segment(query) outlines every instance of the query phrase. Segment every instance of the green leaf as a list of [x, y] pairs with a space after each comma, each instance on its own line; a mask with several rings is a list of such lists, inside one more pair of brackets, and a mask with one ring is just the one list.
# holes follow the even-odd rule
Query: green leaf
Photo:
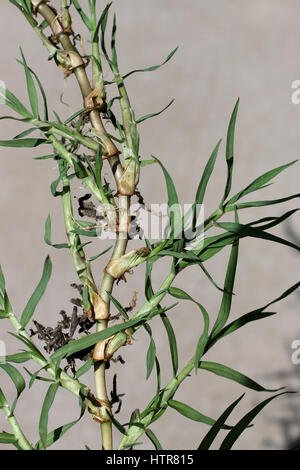
[[144, 121], [153, 117], [155, 117], [159, 115], [165, 111], [168, 108], [172, 105], [175, 100], [176, 99], [172, 99], [163, 109], [158, 112], [154, 113], [148, 114], [136, 120], [137, 125], [138, 124]]
[[41, 441], [41, 443], [44, 449], [48, 448], [47, 447], [48, 427], [48, 418], [49, 412], [54, 400], [57, 391], [59, 387], [59, 383], [52, 383], [49, 387], [44, 400], [41, 412], [39, 424], [39, 433]]
[[144, 326], [150, 337], [150, 344], [147, 352], [146, 363], [147, 368], [146, 379], [148, 379], [151, 374], [152, 371], [155, 363], [156, 355], [156, 346], [152, 336], [152, 332], [151, 327], [147, 324], [144, 325]]
[[239, 235], [240, 238], [247, 237], [247, 236], [266, 240], [274, 242], [291, 247], [300, 252], [300, 247], [284, 239], [259, 229], [251, 227], [248, 225], [236, 224], [238, 223], [223, 222], [225, 223], [216, 223], [216, 225], [228, 231]]
[[4, 295], [5, 292], [5, 280], [1, 266], [0, 264], [0, 289]]
[[157, 161], [153, 159], [149, 159], [147, 160], [141, 160], [140, 162], [140, 166], [142, 167], [155, 163], [157, 163]]
[[[182, 415], [194, 421], [201, 422], [211, 426], [213, 426], [216, 422], [215, 420], [199, 412], [190, 406], [178, 401], [174, 400], [169, 400], [168, 403], [169, 406], [174, 409]], [[233, 427], [222, 424], [222, 429], [230, 429]]]
[[198, 302], [194, 300], [191, 296], [181, 289], [174, 287], [170, 287], [168, 290], [171, 296], [178, 298], [191, 301], [197, 305], [201, 311], [204, 321], [204, 325], [202, 333], [197, 344], [195, 356], [195, 371], [197, 371], [200, 360], [205, 350], [208, 341], [209, 325], [209, 316], [205, 308]]
[[231, 189], [232, 181], [232, 175], [234, 156], [234, 139], [236, 119], [238, 110], [239, 103], [239, 99], [238, 99], [233, 111], [230, 121], [227, 133], [226, 150], [227, 175], [227, 178], [224, 195], [221, 202], [220, 207], [222, 207], [224, 202], [229, 194]]
[[126, 311], [115, 297], [108, 291], [106, 291], [107, 294], [110, 299], [113, 303], [114, 305], [117, 309], [120, 314], [127, 320], [129, 320], [129, 317]]
[[294, 393], [292, 392], [282, 392], [263, 401], [244, 416], [233, 428], [227, 435], [220, 446], [220, 450], [230, 450], [239, 437], [246, 428], [253, 420], [262, 409], [271, 401], [275, 398], [281, 395], [288, 393]]
[[78, 111], [74, 113], [68, 118], [64, 121], [65, 126], [66, 125], [68, 124], [79, 116], [83, 114], [87, 109], [88, 111], [88, 108], [83, 108]]
[[123, 76], [123, 79], [125, 79], [131, 75], [135, 73], [143, 72], [154, 71], [158, 69], [165, 64], [171, 59], [178, 49], [178, 45], [176, 48], [172, 50], [170, 54], [169, 54], [164, 62], [158, 65], [148, 67], [148, 68], [141, 69], [137, 69], [132, 71], [128, 73]]
[[67, 243], [57, 244], [52, 244], [51, 239], [51, 220], [50, 213], [46, 219], [45, 228], [44, 240], [47, 245], [52, 246], [58, 249], [65, 248], [69, 248], [69, 246]]
[[160, 316], [166, 330], [168, 337], [170, 351], [172, 363], [174, 377], [176, 376], [178, 369], [178, 351], [176, 337], [172, 325], [170, 321], [165, 313], [161, 313]]
[[17, 391], [17, 395], [15, 399], [11, 408], [12, 413], [13, 413], [19, 397], [22, 392], [25, 388], [26, 385], [23, 377], [20, 373], [15, 367], [8, 363], [1, 363], [0, 361], [0, 369], [3, 369], [9, 376], [13, 382], [15, 386]]
[[42, 276], [40, 281], [37, 287], [28, 302], [22, 314], [21, 319], [21, 326], [24, 328], [28, 323], [33, 315], [38, 304], [45, 291], [52, 272], [52, 264], [49, 256], [48, 255], [45, 261]]
[[261, 188], [267, 183], [273, 179], [284, 170], [297, 162], [298, 160], [293, 161], [286, 164], [275, 168], [265, 173], [257, 178], [253, 181], [244, 189], [239, 192], [227, 201], [226, 206], [228, 206], [234, 203], [241, 198], [248, 194]]
[[1, 433], [0, 434], [0, 443], [3, 444], [12, 444], [17, 443], [17, 441], [16, 437], [12, 434], [6, 433], [7, 432], [3, 432]]
[[198, 450], [208, 450], [216, 437], [220, 430], [224, 428], [224, 424], [226, 420], [234, 409], [244, 396], [244, 394], [243, 394], [227, 408], [213, 425], [199, 445]]
[[[46, 442], [46, 448], [50, 447], [53, 443], [60, 439], [69, 429], [78, 423], [84, 414], [85, 410], [85, 406], [84, 402], [80, 396], [79, 400], [80, 406], [80, 413], [79, 417], [75, 420], [69, 423], [59, 427], [52, 431], [48, 434], [45, 440]], [[43, 444], [41, 440], [40, 439], [35, 446], [35, 448], [39, 450], [43, 448]]]
[[48, 142], [46, 139], [38, 138], [24, 138], [26, 139], [8, 140], [0, 140], [0, 146], [5, 147], [12, 147], [29, 148], [33, 148]]
[[262, 386], [254, 381], [243, 374], [239, 372], [224, 365], [218, 363], [205, 361], [201, 361], [199, 364], [199, 368], [205, 370], [212, 372], [217, 375], [221, 376], [234, 381], [250, 389], [258, 391], [273, 392], [280, 390], [280, 388], [276, 389], [267, 389]]
[[16, 96], [7, 89], [3, 87], [0, 86], [0, 103], [4, 103], [5, 104], [18, 113], [26, 118], [32, 118], [32, 116], [29, 110], [20, 102]]
[[80, 2], [79, 4], [78, 0], [72, 0], [72, 2], [79, 14], [82, 20], [87, 27], [90, 31], [92, 30], [92, 26], [93, 26], [90, 20], [86, 14], [81, 7]]
[[221, 330], [226, 323], [230, 313], [233, 294], [233, 290], [235, 278], [238, 259], [239, 242], [237, 239], [232, 245], [230, 256], [227, 269], [226, 274], [224, 285], [224, 291], [219, 312], [211, 333], [211, 338], [214, 338]]
[[215, 342], [240, 328], [250, 322], [265, 318], [272, 315], [276, 314], [276, 312], [264, 312], [265, 309], [277, 302], [283, 299], [295, 291], [300, 286], [300, 282], [298, 282], [292, 286], [284, 292], [279, 297], [260, 308], [243, 315], [236, 320], [232, 322], [222, 329], [219, 334], [215, 336], [212, 342], [209, 342], [209, 347], [211, 347]]
[[239, 209], [249, 208], [254, 207], [260, 207], [278, 204], [294, 199], [300, 197], [300, 193], [278, 199], [272, 200], [253, 201], [242, 203], [231, 205], [226, 206], [226, 212], [229, 211], [234, 210], [234, 208]]
[[156, 156], [152, 156], [159, 164], [162, 170], [164, 175], [167, 188], [168, 200], [169, 216], [172, 233], [172, 236], [180, 238], [182, 232], [183, 226], [180, 207], [179, 208], [179, 203], [178, 196], [176, 191], [175, 186], [169, 174], [164, 166]]
[[37, 119], [39, 119], [38, 100], [37, 92], [35, 86], [32, 76], [28, 67], [23, 53], [22, 48], [20, 48], [20, 51], [22, 56], [25, 73], [27, 85], [27, 89], [30, 103], [33, 114], [33, 116]]
[[197, 189], [193, 211], [193, 229], [195, 229], [197, 217], [197, 209], [196, 204], [201, 205], [203, 202], [207, 186], [211, 175], [214, 169], [215, 164], [218, 153], [219, 148], [222, 140], [220, 139], [214, 149], [206, 165], [200, 181], [199, 185]]
[[[45, 121], [48, 121], [49, 117], [48, 112], [47, 100], [45, 91], [39, 78], [35, 72], [30, 68], [28, 66], [28, 68], [30, 72], [35, 78], [41, 93], [43, 101], [43, 117]], [[24, 63], [20, 62], [22, 61], [17, 61], [23, 65], [24, 67]], [[46, 26], [48, 26], [48, 24], [46, 21]]]
[[[112, 245], [97, 255], [94, 256], [89, 258], [88, 259], [89, 262], [93, 261], [97, 259], [101, 256], [107, 253], [112, 247]], [[89, 241], [88, 243], [90, 243]]]
[[158, 450], [163, 450], [163, 449], [158, 439], [154, 433], [153, 432], [153, 431], [148, 428], [146, 430], [145, 428], [145, 433], [150, 440], [154, 446], [155, 449]]
[[76, 373], [75, 376], [77, 379], [83, 375], [90, 370], [94, 362], [93, 363], [93, 359], [90, 360], [84, 363], [84, 365], [79, 368]]
[[0, 356], [0, 363], [5, 362], [22, 363], [26, 362], [32, 358], [32, 355], [30, 351], [25, 351], [18, 353], [4, 356]]
[[141, 318], [135, 318], [121, 324], [118, 324], [108, 328], [103, 331], [85, 336], [62, 347], [52, 354], [51, 359], [54, 361], [63, 356], [68, 357], [74, 353], [90, 347], [99, 342], [113, 335], [118, 332], [123, 331], [128, 328], [132, 326], [142, 322], [144, 320]]
[[33, 159], [38, 160], [52, 159], [56, 159], [54, 158], [59, 157], [59, 154], [55, 153], [57, 154], [51, 154], [43, 156], [37, 157], [33, 157]]
[[38, 130], [36, 129], [38, 128], [30, 128], [15, 136], [14, 139], [18, 139], [24, 137], [25, 137], [34, 131]]

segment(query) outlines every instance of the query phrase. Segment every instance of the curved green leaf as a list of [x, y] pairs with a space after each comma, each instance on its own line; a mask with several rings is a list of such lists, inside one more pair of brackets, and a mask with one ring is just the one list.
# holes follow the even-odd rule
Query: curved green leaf
[[208, 450], [213, 442], [219, 431], [224, 428], [224, 424], [226, 420], [234, 409], [244, 396], [244, 394], [243, 394], [227, 408], [213, 425], [199, 445], [198, 450]]
[[[184, 403], [174, 400], [169, 400], [168, 403], [169, 406], [177, 411], [184, 416], [194, 421], [200, 422], [213, 426], [216, 422], [217, 421], [199, 412], [195, 409]], [[223, 423], [222, 428], [223, 429], [232, 429], [232, 426], [228, 426]]]
[[227, 133], [226, 150], [227, 175], [227, 178], [224, 195], [221, 202], [220, 207], [222, 207], [224, 202], [229, 194], [231, 189], [232, 181], [232, 174], [234, 158], [234, 144], [235, 126], [239, 103], [239, 99], [238, 99], [234, 108], [230, 121]]
[[44, 400], [41, 412], [39, 424], [39, 433], [42, 447], [45, 449], [47, 448], [48, 426], [48, 418], [49, 412], [54, 400], [57, 391], [59, 387], [59, 383], [52, 383], [49, 387]]
[[239, 437], [246, 428], [253, 420], [262, 409], [271, 401], [275, 398], [281, 395], [288, 393], [294, 393], [292, 392], [283, 392], [265, 400], [255, 407], [240, 420], [227, 435], [220, 446], [220, 450], [230, 450]]
[[26, 139], [6, 140], [0, 140], [0, 146], [5, 147], [12, 147], [29, 148], [33, 148], [45, 143], [47, 143], [47, 140], [42, 138], [24, 138]]
[[274, 392], [279, 390], [282, 388], [274, 389], [267, 389], [243, 374], [235, 370], [224, 365], [218, 363], [205, 361], [201, 361], [199, 364], [199, 368], [205, 370], [212, 372], [215, 374], [228, 379], [236, 382], [250, 389], [257, 391]]
[[17, 391], [17, 395], [15, 399], [11, 408], [12, 413], [13, 413], [19, 397], [22, 392], [25, 388], [26, 385], [23, 377], [21, 374], [15, 367], [8, 363], [0, 363], [0, 368], [2, 368], [9, 376], [13, 382], [15, 386]]
[[39, 302], [45, 291], [52, 272], [52, 264], [49, 256], [48, 255], [45, 261], [42, 276], [40, 281], [37, 287], [28, 302], [22, 314], [21, 319], [21, 326], [24, 328], [28, 323], [32, 317]]

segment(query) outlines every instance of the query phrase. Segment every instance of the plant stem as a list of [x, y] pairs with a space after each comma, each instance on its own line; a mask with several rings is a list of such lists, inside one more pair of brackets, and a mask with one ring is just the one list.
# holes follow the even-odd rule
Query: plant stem
[[23, 450], [33, 450], [33, 448], [25, 436], [19, 424], [7, 402], [5, 397], [1, 389], [0, 390], [0, 394], [1, 408], [3, 411], [17, 441], [18, 446]]

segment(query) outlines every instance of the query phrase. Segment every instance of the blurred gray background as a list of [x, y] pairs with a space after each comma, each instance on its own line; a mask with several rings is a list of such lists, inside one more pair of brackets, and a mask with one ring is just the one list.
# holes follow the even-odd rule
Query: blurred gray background
[[[140, 125], [141, 155], [148, 159], [152, 153], [163, 161], [175, 182], [182, 203], [192, 203], [203, 168], [218, 139], [225, 136], [229, 118], [237, 98], [241, 98], [237, 126], [233, 193], [241, 189], [258, 175], [274, 167], [298, 158], [300, 153], [300, 107], [291, 103], [292, 82], [300, 78], [299, 43], [299, 3], [295, 0], [184, 0], [115, 0], [111, 9], [117, 13], [118, 27], [117, 45], [121, 72], [125, 73], [133, 69], [160, 63], [175, 46], [180, 46], [173, 60], [156, 72], [131, 76], [126, 82], [136, 117], [158, 111], [174, 97], [176, 101], [164, 114]], [[42, 147], [32, 150], [0, 149], [1, 167], [0, 201], [1, 226], [0, 261], [6, 277], [8, 292], [16, 314], [20, 315], [40, 277], [45, 256], [50, 252], [53, 265], [53, 273], [47, 291], [37, 309], [35, 319], [53, 327], [59, 318], [59, 310], [71, 311], [70, 297], [75, 297], [69, 283], [77, 281], [69, 252], [48, 247], [43, 240], [45, 219], [51, 213], [53, 238], [56, 243], [65, 241], [60, 199], [51, 197], [50, 184], [58, 176], [54, 161], [36, 161], [31, 158], [47, 153]], [[300, 337], [299, 294], [295, 293], [272, 308], [278, 315], [249, 325], [217, 344], [206, 358], [233, 367], [269, 388], [287, 386], [298, 391], [300, 384], [299, 366], [293, 365], [291, 343]], [[47, 60], [47, 53], [20, 13], [6, 0], [0, 0], [1, 79], [21, 100], [27, 100], [22, 68], [16, 61], [21, 45], [30, 66], [37, 72], [46, 89], [50, 106], [64, 118], [81, 108], [82, 102], [74, 77], [64, 80], [63, 73]], [[299, 254], [291, 249], [264, 241], [242, 240], [232, 311], [233, 319], [274, 299], [299, 279]], [[300, 441], [300, 398], [297, 394], [275, 399], [255, 420], [255, 426], [243, 434], [234, 449], [285, 449]], [[230, 403], [245, 391], [246, 395], [229, 421], [233, 422], [269, 395], [250, 391], [234, 383], [200, 370], [198, 375], [188, 378], [174, 397], [216, 419]], [[155, 377], [145, 380], [145, 357], [149, 339], [141, 329], [132, 345], [121, 350], [126, 365], [113, 365], [108, 372], [108, 385], [110, 389], [113, 375], [117, 371], [119, 392], [126, 393], [118, 420], [126, 422], [134, 408], [143, 409], [155, 392]], [[165, 449], [195, 449], [208, 429], [206, 425], [189, 421], [170, 408], [161, 420], [152, 426]], [[203, 323], [196, 306], [182, 301], [169, 315], [177, 334], [181, 368], [193, 354]], [[183, 288], [205, 306], [213, 320], [218, 312], [221, 296], [196, 266], [178, 277], [174, 285]], [[37, 442], [39, 414], [48, 384], [36, 381], [31, 390], [24, 391], [16, 410], [16, 415], [31, 440]], [[99, 428], [87, 413], [79, 424], [68, 432], [52, 449], [83, 449], [85, 443], [92, 449], [99, 448]], [[160, 169], [155, 165], [143, 169], [139, 187], [148, 204], [166, 201], [165, 185]], [[76, 418], [79, 412], [75, 397], [60, 389], [49, 417], [49, 430]], [[277, 178], [276, 184], [251, 198], [271, 199], [299, 192], [299, 163]], [[225, 184], [226, 167], [223, 144], [207, 193], [205, 211], [207, 215], [217, 207]], [[144, 266], [140, 266], [128, 280], [115, 288], [114, 295], [128, 305], [135, 289], [138, 293], [138, 306], [144, 302], [143, 281]], [[159, 319], [154, 319], [153, 325], [164, 384], [171, 378], [168, 341]], [[241, 212], [241, 223], [269, 215], [278, 215], [299, 205], [295, 200], [284, 205]], [[229, 251], [224, 250], [206, 265], [219, 284], [223, 283]], [[300, 239], [300, 219], [297, 213], [290, 222], [272, 232], [296, 241]], [[6, 342], [8, 354], [22, 347], [5, 332], [12, 331], [10, 324], [2, 319], [0, 339]], [[25, 128], [11, 121], [1, 121], [0, 139], [12, 137]], [[163, 260], [154, 269], [153, 277], [155, 289], [168, 271], [170, 260]], [[1, 385], [8, 396], [15, 390], [1, 371]], [[94, 255], [107, 245], [98, 240], [88, 253]], [[105, 260], [93, 263], [99, 280]], [[0, 429], [10, 430], [0, 413]], [[93, 388], [93, 374], [82, 380]], [[143, 436], [144, 449], [152, 447], [149, 441]], [[109, 99], [115, 95], [115, 89], [108, 89]], [[59, 103], [61, 92], [68, 106]], [[76, 12], [75, 29], [81, 31]], [[84, 47], [90, 47], [84, 32]], [[77, 193], [83, 195], [85, 189], [77, 187]], [[100, 12], [106, 2], [98, 1]], [[105, 75], [108, 80], [111, 74], [106, 66]], [[2, 104], [1, 115], [9, 113]], [[105, 174], [109, 175], [109, 167], [105, 163]], [[32, 373], [38, 367], [29, 364]], [[116, 432], [115, 443], [121, 436]]]

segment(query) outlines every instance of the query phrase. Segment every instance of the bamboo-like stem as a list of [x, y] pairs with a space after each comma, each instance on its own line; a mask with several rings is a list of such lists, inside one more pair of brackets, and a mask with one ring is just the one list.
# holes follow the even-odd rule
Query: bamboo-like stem
[[3, 411], [12, 430], [17, 442], [17, 445], [23, 450], [33, 450], [32, 446], [26, 437], [19, 424], [14, 414], [9, 406], [5, 397], [1, 389], [0, 390], [0, 398], [1, 408]]
[[[105, 379], [105, 362], [96, 365], [95, 372], [96, 389], [98, 398], [104, 397], [104, 400], [107, 401], [107, 395]], [[84, 66], [79, 66], [75, 68], [74, 72], [81, 90], [83, 98], [86, 99], [93, 91], [90, 85]], [[118, 187], [120, 181], [123, 174], [123, 169], [119, 160], [118, 151], [112, 141], [111, 148], [115, 150], [115, 154], [108, 159]], [[112, 449], [112, 439], [111, 420], [101, 424], [102, 436], [102, 447], [107, 450]], [[107, 136], [98, 110], [96, 109], [89, 112], [90, 121], [93, 127], [104, 137], [109, 140]], [[110, 303], [106, 291], [111, 292], [115, 280], [108, 274], [104, 273], [103, 280], [101, 285], [100, 294], [105, 292], [106, 301], [108, 306], [108, 312]], [[51, 8], [46, 4], [41, 3], [38, 8], [38, 11], [48, 23], [52, 27], [56, 17]], [[127, 234], [125, 240], [118, 232], [113, 256], [119, 255], [120, 256], [125, 253], [127, 244]], [[65, 51], [76, 51], [67, 34], [63, 33], [58, 35], [58, 39], [63, 47]], [[126, 196], [119, 196], [119, 205], [129, 207], [130, 199]], [[97, 322], [97, 332], [107, 327], [107, 320]]]

